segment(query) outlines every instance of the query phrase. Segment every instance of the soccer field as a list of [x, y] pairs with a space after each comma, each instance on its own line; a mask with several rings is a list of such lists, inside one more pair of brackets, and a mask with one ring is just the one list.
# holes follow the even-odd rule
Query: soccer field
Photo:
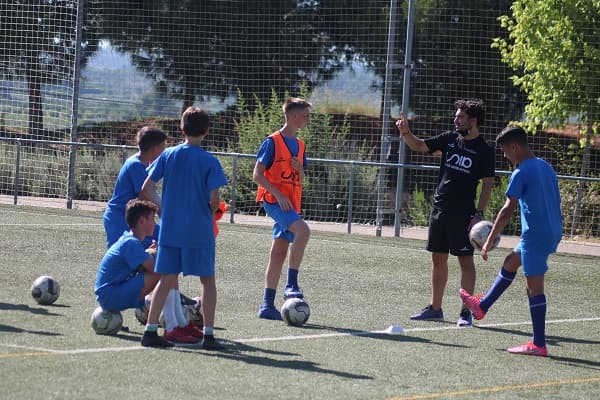
[[[445, 322], [415, 322], [407, 318], [429, 302], [430, 258], [421, 241], [398, 238], [384, 238], [313, 231], [299, 279], [312, 310], [308, 324], [296, 328], [256, 318], [256, 310], [262, 295], [263, 275], [270, 245], [270, 227], [223, 223], [217, 242], [217, 285], [219, 292], [215, 334], [226, 345], [223, 352], [206, 352], [194, 346], [179, 346], [170, 350], [145, 349], [139, 345], [143, 329], [130, 309], [122, 314], [128, 330], [113, 336], [97, 336], [90, 326], [90, 317], [96, 306], [93, 289], [97, 266], [104, 252], [104, 236], [100, 213], [54, 209], [0, 205], [0, 225], [2, 234], [0, 280], [0, 399], [173, 399], [196, 398], [233, 399], [527, 399], [596, 399], [600, 390], [600, 315], [595, 307], [600, 289], [600, 257], [556, 253], [551, 257], [546, 289], [549, 304], [547, 329], [549, 358], [509, 355], [504, 348], [528, 341], [531, 330], [523, 276], [519, 273], [511, 287], [476, 327], [461, 329], [454, 327], [460, 309], [458, 265], [451, 257], [449, 282], [444, 300]], [[36, 276], [51, 274], [61, 283], [60, 299], [51, 306], [37, 305], [30, 295], [30, 287]], [[487, 263], [477, 258], [479, 292], [487, 289], [508, 250], [500, 249], [493, 251]], [[200, 293], [197, 278], [181, 278], [181, 292], [193, 297]], [[405, 335], [391, 335], [381, 332], [391, 325], [403, 326]]]

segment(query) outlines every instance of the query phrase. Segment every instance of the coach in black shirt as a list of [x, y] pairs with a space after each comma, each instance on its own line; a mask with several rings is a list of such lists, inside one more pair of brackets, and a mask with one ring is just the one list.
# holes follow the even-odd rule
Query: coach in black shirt
[[[455, 130], [446, 132], [428, 139], [420, 139], [410, 132], [408, 122], [404, 113], [396, 123], [402, 138], [411, 150], [419, 152], [441, 152], [440, 168], [429, 223], [427, 250], [432, 253], [431, 303], [420, 312], [411, 316], [411, 320], [444, 320], [442, 302], [448, 276], [448, 262], [449, 254], [456, 256], [461, 268], [461, 286], [470, 293], [474, 292], [476, 274], [473, 256], [473, 249], [468, 237], [468, 229], [475, 223], [480, 220], [489, 200], [494, 181], [495, 162], [494, 151], [480, 135], [478, 126], [484, 121], [485, 113], [481, 100], [457, 100], [454, 120]], [[463, 304], [457, 324], [464, 327], [472, 325], [472, 314]], [[475, 208], [476, 191], [480, 178], [482, 183], [478, 206]]]

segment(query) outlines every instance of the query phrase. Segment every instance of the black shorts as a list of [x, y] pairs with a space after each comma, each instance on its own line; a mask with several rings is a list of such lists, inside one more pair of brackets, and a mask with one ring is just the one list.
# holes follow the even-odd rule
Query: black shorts
[[428, 235], [427, 250], [431, 252], [445, 253], [449, 253], [455, 256], [466, 256], [473, 255], [474, 249], [469, 240], [468, 233], [468, 227], [474, 211], [468, 210], [457, 210], [445, 211], [437, 208], [433, 208], [430, 215]]

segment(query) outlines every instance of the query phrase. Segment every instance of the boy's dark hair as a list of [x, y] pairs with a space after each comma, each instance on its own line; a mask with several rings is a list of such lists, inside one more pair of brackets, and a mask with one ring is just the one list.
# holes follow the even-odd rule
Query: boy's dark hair
[[295, 97], [288, 97], [284, 102], [282, 106], [282, 107], [284, 114], [286, 114], [291, 111], [313, 107], [311, 103], [301, 98]]
[[198, 107], [190, 106], [182, 113], [181, 119], [180, 128], [186, 136], [194, 137], [198, 137], [203, 135], [207, 133], [207, 131], [210, 126], [210, 119], [208, 113], [204, 110]]
[[517, 144], [521, 146], [527, 146], [528, 144], [526, 131], [522, 127], [518, 126], [507, 126], [497, 135], [496, 140], [496, 145], [501, 146], [513, 143]]
[[167, 135], [163, 131], [156, 127], [144, 126], [137, 132], [136, 137], [136, 141], [138, 145], [139, 150], [143, 152], [148, 150], [157, 145], [161, 144], [167, 140]]
[[136, 226], [139, 220], [142, 216], [146, 216], [150, 214], [154, 214], [158, 212], [158, 207], [153, 203], [149, 201], [136, 199], [132, 199], [127, 203], [126, 208], [125, 215], [128, 226], [132, 229]]
[[460, 99], [455, 101], [455, 106], [457, 110], [459, 109], [467, 114], [471, 118], [477, 118], [477, 125], [480, 126], [482, 125], [485, 119], [485, 111], [483, 107], [483, 101], [479, 99], [474, 99], [466, 100]]

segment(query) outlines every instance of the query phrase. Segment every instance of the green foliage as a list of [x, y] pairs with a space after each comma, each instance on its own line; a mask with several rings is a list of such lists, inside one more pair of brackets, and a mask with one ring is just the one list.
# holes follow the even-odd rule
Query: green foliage
[[[578, 203], [578, 193], [580, 186], [578, 182], [572, 181], [560, 180], [559, 185], [561, 196], [561, 203], [562, 215], [570, 218], [563, 218], [563, 230], [564, 234], [568, 235], [588, 237], [596, 237], [600, 236], [600, 182], [590, 182], [581, 186], [581, 199]], [[573, 210], [579, 206], [579, 213], [574, 215]]]
[[[349, 198], [348, 188], [351, 177], [350, 167], [328, 168], [327, 164], [320, 162], [308, 163], [307, 176], [304, 182], [303, 198], [311, 198], [310, 202], [305, 202], [303, 212], [306, 218], [325, 218], [329, 220], [340, 220], [346, 215]], [[237, 109], [237, 117], [234, 122], [239, 141], [229, 143], [229, 151], [251, 154], [255, 154], [267, 136], [283, 126], [284, 120], [281, 106], [283, 101], [273, 88], [269, 102], [265, 105], [257, 96], [252, 97], [252, 109], [242, 94], [238, 92]], [[342, 150], [347, 146], [346, 139], [350, 130], [350, 124], [346, 116], [340, 124], [335, 124], [330, 115], [313, 110], [311, 113], [310, 122], [299, 134], [306, 145], [307, 158], [334, 159], [346, 158], [345, 154], [352, 154]], [[256, 185], [252, 178], [254, 163], [244, 161], [237, 165], [236, 196], [240, 204], [251, 204], [256, 192]], [[354, 171], [352, 175], [356, 186], [374, 187], [376, 178], [371, 172], [362, 169]], [[371, 190], [365, 194], [355, 192], [352, 200], [355, 207], [362, 208], [366, 207], [374, 208]], [[304, 98], [309, 98], [307, 85], [302, 85], [298, 95]], [[223, 159], [223, 165], [228, 170], [233, 167], [231, 159]], [[240, 210], [246, 212], [257, 212], [259, 207]], [[222, 195], [226, 198], [229, 194], [226, 189]], [[367, 154], [361, 146], [362, 153]]]
[[83, 148], [77, 154], [76, 167], [75, 194], [76, 198], [81, 200], [102, 201], [108, 201], [112, 195], [116, 179], [123, 162], [123, 158], [114, 152], [100, 153], [96, 150], [88, 148]]
[[511, 16], [506, 15], [499, 18], [501, 24], [509, 33], [509, 39], [496, 38], [492, 44], [501, 52], [502, 61], [518, 72], [512, 77], [514, 84], [526, 93], [529, 101], [525, 109], [527, 119], [524, 124], [533, 132], [538, 126], [547, 127], [565, 124], [571, 115], [576, 114], [587, 127], [600, 120], [600, 87], [597, 83], [597, 79], [600, 74], [600, 26], [598, 19], [600, 12], [600, 2], [596, 0], [592, 1], [568, 0], [518, 0], [513, 3]]
[[408, 216], [412, 224], [416, 226], [427, 226], [429, 222], [429, 217], [431, 210], [431, 200], [419, 186], [415, 185], [415, 187], [412, 193], [412, 204], [408, 208]]
[[[493, 222], [497, 214], [505, 203], [506, 199], [506, 190], [509, 180], [509, 176], [505, 175], [501, 175], [498, 179], [492, 190], [488, 204], [488, 206], [484, 214], [484, 219], [488, 220]], [[520, 235], [520, 214], [517, 209], [502, 233], [505, 235]], [[479, 188], [477, 193], [480, 193]]]
[[[34, 196], [56, 198], [65, 198], [67, 191], [67, 175], [69, 158], [62, 152], [33, 147], [21, 146], [20, 155], [19, 176], [17, 196]], [[85, 200], [107, 201], [112, 194], [115, 180], [123, 160], [117, 153], [106, 153], [83, 147], [76, 156], [75, 187], [74, 199]], [[14, 195], [15, 164], [16, 152], [14, 144], [1, 142], [0, 147], [0, 174], [3, 178], [0, 184], [0, 193]]]
[[[41, 147], [21, 146], [20, 150], [19, 169], [17, 195], [22, 195], [46, 197], [64, 197], [66, 192], [66, 175], [64, 171], [68, 170], [68, 159], [56, 152]], [[0, 193], [14, 195], [15, 165], [17, 155], [15, 145], [2, 142], [0, 146], [0, 173], [3, 178], [0, 187]]]

